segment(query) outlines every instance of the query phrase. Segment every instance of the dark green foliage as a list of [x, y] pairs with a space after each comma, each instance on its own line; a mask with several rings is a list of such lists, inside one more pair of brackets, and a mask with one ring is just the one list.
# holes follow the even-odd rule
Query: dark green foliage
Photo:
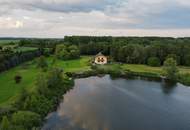
[[12, 117], [12, 124], [17, 127], [21, 127], [22, 129], [22, 127], [26, 129], [31, 129], [31, 128], [36, 126], [36, 127], [40, 125], [41, 123], [41, 119], [40, 115], [33, 112], [27, 111], [19, 111], [15, 113], [14, 113]]
[[22, 88], [20, 94], [19, 92], [18, 99], [16, 101], [13, 105], [16, 109], [22, 109], [24, 104], [23, 104], [26, 99], [30, 94], [25, 88]]
[[48, 88], [46, 76], [43, 74], [39, 74], [39, 75], [36, 80], [37, 93], [38, 91], [39, 95], [42, 95], [47, 96], [49, 93], [49, 89]]
[[7, 117], [8, 116], [4, 116], [1, 123], [1, 130], [11, 130], [10, 127], [10, 123]]
[[44, 96], [42, 95], [43, 96], [36, 94], [34, 94], [29, 97], [27, 97], [27, 98], [24, 105], [24, 109], [27, 110], [37, 113], [43, 117], [44, 117], [48, 114], [49, 110], [51, 110], [53, 107], [54, 106], [52, 100], [50, 100]]
[[80, 52], [78, 47], [74, 45], [69, 46], [67, 45], [57, 45], [56, 48], [55, 54], [57, 58], [64, 60], [76, 59], [80, 57]]
[[185, 60], [186, 58], [185, 64], [186, 66], [190, 66], [190, 54], [188, 55], [186, 55]]
[[21, 82], [22, 78], [20, 75], [16, 75], [14, 78], [16, 84], [17, 82], [17, 84]]
[[178, 75], [178, 70], [176, 61], [172, 58], [170, 58], [166, 59], [166, 61], [164, 63], [164, 70], [165, 74], [168, 79], [173, 81], [177, 81]]
[[48, 66], [48, 64], [45, 57], [44, 56], [40, 56], [37, 60], [37, 67], [41, 68], [42, 69], [46, 69]]
[[179, 79], [180, 83], [182, 83], [186, 85], [190, 86], [190, 74], [188, 73], [184, 73], [186, 74], [181, 74], [179, 75]]
[[66, 36], [64, 40], [64, 41], [74, 45], [78, 45], [80, 49], [80, 53], [84, 55], [94, 55], [101, 51], [102, 52], [107, 55], [110, 55], [115, 61], [120, 62], [136, 64], [147, 64], [150, 57], [156, 57], [160, 59], [160, 63], [162, 66], [166, 58], [174, 58], [177, 62], [178, 65], [190, 65], [190, 59], [189, 61], [190, 55], [190, 38], [181, 38], [159, 37], [106, 37], [76, 36], [72, 36], [70, 37]]
[[41, 54], [38, 50], [34, 51], [18, 52], [13, 52], [13, 50], [9, 49], [5, 49], [7, 50], [0, 50], [0, 72], [7, 70], [16, 66], [24, 62], [29, 61], [35, 58], [36, 57], [40, 56]]
[[169, 54], [166, 58], [166, 59], [171, 58], [173, 58], [177, 63], [177, 65], [180, 64], [180, 60], [179, 56], [178, 56], [175, 54]]
[[148, 60], [148, 65], [150, 66], [157, 67], [161, 65], [159, 64], [161, 64], [159, 59], [156, 57], [150, 57]]
[[50, 71], [48, 74], [47, 81], [48, 88], [52, 89], [62, 84], [62, 78], [63, 80], [62, 74], [63, 70], [58, 68], [54, 68], [51, 70]]

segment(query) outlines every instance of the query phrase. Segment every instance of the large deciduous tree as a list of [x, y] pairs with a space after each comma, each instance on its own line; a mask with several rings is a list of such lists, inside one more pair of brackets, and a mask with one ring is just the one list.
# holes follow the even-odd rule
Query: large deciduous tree
[[168, 79], [173, 81], [177, 81], [178, 71], [177, 65], [176, 61], [172, 58], [169, 58], [165, 60], [163, 69], [164, 69], [165, 74]]

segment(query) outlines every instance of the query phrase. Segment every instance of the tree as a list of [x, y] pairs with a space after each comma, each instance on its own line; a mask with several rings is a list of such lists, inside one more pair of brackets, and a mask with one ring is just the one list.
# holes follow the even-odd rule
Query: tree
[[60, 85], [61, 84], [62, 84], [63, 75], [62, 72], [64, 71], [58, 68], [54, 68], [48, 73], [47, 80], [48, 88], [53, 88], [53, 89]]
[[172, 58], [170, 58], [166, 59], [166, 61], [164, 63], [164, 69], [163, 67], [166, 76], [169, 80], [176, 81], [177, 81], [178, 71], [177, 65], [176, 61]]
[[22, 79], [23, 78], [19, 75], [16, 75], [14, 78], [16, 84], [20, 83]]
[[44, 96], [48, 95], [49, 91], [47, 85], [47, 80], [45, 75], [44, 74], [40, 74], [36, 80], [37, 91], [40, 95], [44, 95]]
[[152, 57], [148, 58], [148, 65], [151, 66], [155, 67], [160, 66], [160, 60], [156, 57]]
[[39, 114], [33, 112], [27, 111], [19, 111], [15, 113], [14, 113], [12, 117], [13, 126], [14, 125], [20, 127], [18, 126], [22, 127], [21, 126], [25, 128], [26, 129], [32, 129], [32, 127], [37, 127], [39, 126], [41, 122], [41, 118]]
[[1, 124], [1, 130], [10, 130], [10, 124], [8, 119], [7, 116], [3, 116], [3, 118]]
[[75, 59], [80, 57], [80, 53], [79, 48], [75, 45], [70, 45], [72, 46], [68, 45], [64, 45], [60, 44], [62, 45], [57, 45], [56, 48], [55, 54], [58, 59], [66, 60]]
[[48, 64], [44, 56], [40, 56], [38, 59], [37, 63], [37, 67], [41, 68], [42, 69], [46, 69], [48, 66]]
[[180, 62], [180, 58], [175, 54], [169, 54], [166, 58], [166, 59], [170, 58], [174, 58], [172, 59], [176, 60], [177, 64], [181, 63]]

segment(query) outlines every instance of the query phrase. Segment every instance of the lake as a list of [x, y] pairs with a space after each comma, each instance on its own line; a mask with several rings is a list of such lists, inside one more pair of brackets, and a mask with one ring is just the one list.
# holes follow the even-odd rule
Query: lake
[[42, 129], [45, 130], [190, 130], [190, 88], [187, 87], [181, 84], [177, 84], [173, 86], [167, 85], [164, 81], [160, 82], [156, 81], [149, 81], [140, 79], [111, 79], [109, 75], [104, 75], [106, 76], [100, 77], [95, 76], [87, 78], [76, 79], [74, 88], [65, 95], [64, 96], [64, 100], [60, 104], [58, 108], [55, 112], [49, 114], [45, 123]]

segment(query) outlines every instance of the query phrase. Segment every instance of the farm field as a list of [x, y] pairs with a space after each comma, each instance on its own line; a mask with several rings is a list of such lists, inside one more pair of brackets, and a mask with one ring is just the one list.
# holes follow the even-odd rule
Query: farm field
[[9, 43], [14, 42], [12, 43], [17, 43], [21, 40], [4, 40], [0, 39], [0, 45], [8, 44]]

